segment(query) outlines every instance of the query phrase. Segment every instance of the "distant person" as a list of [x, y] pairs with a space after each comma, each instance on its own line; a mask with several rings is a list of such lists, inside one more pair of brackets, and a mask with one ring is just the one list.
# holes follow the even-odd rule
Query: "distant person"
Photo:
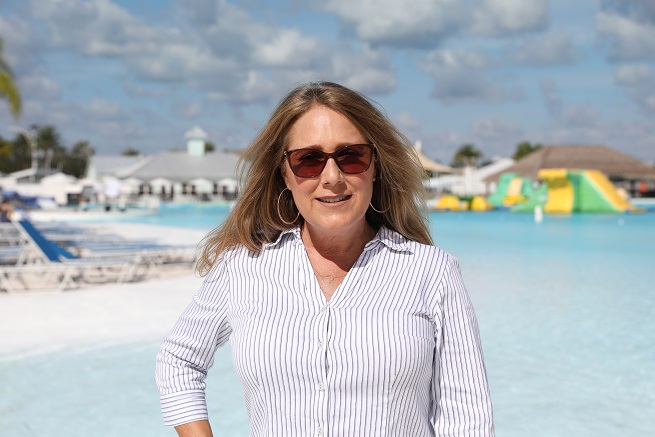
[[13, 207], [9, 199], [3, 199], [0, 203], [0, 222], [10, 222], [12, 217], [13, 211]]
[[247, 175], [244, 188], [225, 222], [206, 237], [197, 268], [205, 281], [162, 344], [157, 359], [157, 379], [165, 425], [175, 426], [179, 436], [212, 436], [205, 400], [205, 379], [216, 349], [230, 340], [234, 365], [243, 385], [251, 436], [378, 436], [425, 437], [437, 435], [494, 436], [492, 410], [476, 319], [455, 258], [433, 245], [423, 205], [422, 169], [409, 142], [365, 96], [333, 83], [319, 82], [300, 86], [286, 95], [241, 159]]
[[80, 196], [79, 204], [81, 211], [85, 212], [88, 211], [88, 202], [86, 198], [87, 197], [82, 196], [81, 198]]

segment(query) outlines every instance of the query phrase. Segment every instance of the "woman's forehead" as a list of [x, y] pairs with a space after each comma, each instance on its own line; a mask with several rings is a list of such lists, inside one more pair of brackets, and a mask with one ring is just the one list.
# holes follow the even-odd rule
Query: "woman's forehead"
[[324, 106], [315, 106], [306, 112], [294, 123], [289, 132], [287, 143], [287, 147], [291, 148], [308, 147], [325, 148], [355, 143], [365, 142], [365, 138], [356, 125], [346, 116], [338, 112]]

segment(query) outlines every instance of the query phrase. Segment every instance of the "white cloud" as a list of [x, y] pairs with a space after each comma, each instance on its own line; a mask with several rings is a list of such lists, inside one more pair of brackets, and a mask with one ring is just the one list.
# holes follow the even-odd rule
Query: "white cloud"
[[19, 89], [21, 90], [23, 98], [38, 99], [54, 99], [60, 96], [60, 87], [52, 80], [44, 76], [40, 76], [32, 75], [34, 76], [21, 77], [18, 82]]
[[490, 143], [496, 145], [502, 145], [511, 146], [507, 143], [509, 138], [520, 138], [523, 134], [523, 130], [519, 125], [502, 118], [486, 118], [484, 119], [479, 119], [474, 122], [472, 128], [473, 135], [480, 140], [480, 144], [485, 144]]
[[171, 90], [168, 88], [163, 88], [160, 86], [145, 86], [141, 84], [135, 84], [129, 81], [124, 81], [123, 87], [127, 93], [130, 97], [143, 98], [163, 98], [167, 97], [171, 94]]
[[326, 11], [334, 13], [343, 21], [354, 28], [360, 38], [375, 45], [385, 45], [399, 47], [436, 47], [441, 40], [457, 32], [460, 27], [464, 24], [466, 15], [466, 7], [461, 0], [360, 0], [354, 2], [350, 0], [328, 0], [319, 3], [319, 7]]
[[410, 129], [416, 129], [420, 127], [420, 123], [416, 120], [412, 114], [407, 112], [403, 112], [398, 114], [394, 118], [396, 123], [401, 130]]
[[602, 117], [600, 111], [596, 108], [586, 104], [580, 104], [578, 105], [574, 105], [568, 106], [561, 112], [560, 121], [564, 126], [570, 127], [574, 127], [578, 129], [587, 128], [594, 129], [599, 127], [602, 123]]
[[655, 24], [655, 3], [651, 0], [601, 0], [601, 9], [605, 11], [612, 11], [638, 22]]
[[561, 97], [558, 92], [555, 84], [551, 82], [545, 81], [541, 83], [541, 90], [545, 101], [546, 107], [551, 116], [558, 116], [562, 111], [564, 104]]
[[494, 60], [479, 52], [467, 51], [440, 50], [438, 51], [434, 51], [429, 54], [426, 60], [432, 66], [439, 68], [451, 68], [455, 69], [462, 68], [468, 68], [479, 69], [492, 66], [496, 63]]
[[482, 0], [482, 5], [474, 10], [471, 30], [473, 34], [483, 36], [502, 36], [542, 30], [546, 28], [548, 20], [547, 8], [548, 4], [547, 0]]
[[[152, 116], [148, 119], [137, 111], [133, 111], [129, 117], [112, 102], [97, 100], [87, 104], [61, 102], [57, 100], [26, 100], [20, 123], [25, 126], [34, 125], [53, 125], [62, 135], [63, 143], [68, 146], [81, 139], [88, 139], [99, 154], [119, 153], [130, 146], [143, 151], [152, 152], [172, 146], [171, 141], [180, 138], [179, 143], [183, 142], [183, 130], [178, 134], [174, 133], [175, 127], [171, 126], [170, 120], [166, 120]], [[3, 122], [3, 117], [0, 112], [0, 126]], [[148, 126], [156, 126], [156, 129], [149, 129]]]
[[495, 65], [495, 61], [477, 52], [456, 52], [448, 50], [431, 52], [421, 65], [422, 69], [434, 79], [434, 89], [430, 95], [446, 104], [467, 103], [499, 103], [518, 98], [518, 92], [486, 78], [484, 68]]
[[558, 124], [550, 126], [541, 133], [544, 144], [601, 144], [609, 146], [621, 151], [630, 150], [629, 155], [642, 159], [653, 160], [653, 150], [655, 150], [655, 125], [649, 120], [634, 120], [613, 122], [608, 120], [600, 120], [593, 125], [581, 126]]
[[520, 64], [540, 66], [557, 65], [574, 63], [579, 56], [573, 44], [570, 34], [563, 32], [557, 32], [531, 39], [524, 42], [510, 57], [513, 61]]
[[101, 120], [120, 120], [126, 118], [126, 115], [122, 108], [119, 104], [101, 99], [95, 99], [89, 104], [84, 106], [88, 115]]
[[99, 0], [92, 2], [80, 0], [60, 0], [56, 1], [40, 0], [32, 0], [32, 15], [45, 23], [49, 33], [49, 43], [56, 47], [72, 47], [84, 54], [112, 56], [143, 53], [148, 47], [141, 44], [147, 39], [153, 39], [158, 33], [145, 23], [133, 16], [123, 8], [108, 0]]
[[624, 87], [628, 95], [644, 112], [647, 116], [651, 117], [655, 116], [655, 70], [648, 65], [644, 64], [635, 64], [633, 65], [625, 65], [618, 68], [615, 74], [615, 79], [617, 84]]
[[616, 72], [616, 77], [617, 83], [624, 85], [629, 85], [638, 84], [643, 82], [655, 80], [655, 73], [649, 65], [643, 64], [635, 64], [631, 65], [625, 65], [618, 68]]
[[395, 76], [393, 67], [390, 61], [379, 52], [364, 48], [361, 53], [354, 53], [346, 51], [336, 51], [331, 58], [329, 67], [325, 68], [328, 75], [327, 79], [332, 81], [339, 82], [346, 86], [351, 87], [365, 94], [385, 94], [391, 91], [395, 86]]
[[626, 60], [631, 61], [638, 60], [655, 59], [655, 26], [651, 23], [642, 23], [613, 12], [599, 12], [596, 16], [596, 30], [601, 37], [608, 41], [609, 45], [609, 55], [611, 60]]
[[422, 48], [435, 48], [448, 38], [470, 32], [474, 35], [500, 37], [545, 29], [547, 22], [547, 0], [362, 0], [354, 2], [350, 0], [328, 0], [316, 3], [318, 8], [333, 13], [347, 25], [352, 27], [361, 39], [373, 45], [383, 45], [391, 47]]
[[25, 125], [55, 125], [59, 131], [63, 132], [63, 126], [69, 124], [74, 117], [71, 114], [70, 105], [66, 105], [56, 101], [28, 100], [24, 102], [23, 111], [21, 117], [21, 123]]
[[173, 24], [152, 24], [145, 22], [110, 0], [99, 0], [91, 3], [80, 0], [32, 0], [33, 15], [46, 26], [51, 46], [73, 50], [84, 55], [112, 57], [127, 67], [128, 71], [144, 79], [164, 83], [182, 83], [206, 93], [215, 100], [243, 103], [266, 101], [285, 87], [303, 78], [322, 78], [327, 76], [367, 92], [388, 92], [395, 83], [392, 70], [374, 52], [364, 48], [357, 51], [349, 47], [327, 47], [315, 37], [307, 35], [298, 30], [256, 20], [236, 5], [223, 1], [185, 0], [175, 7], [185, 13], [178, 16], [192, 21]]
[[198, 102], [178, 101], [173, 104], [173, 111], [177, 116], [185, 118], [192, 118], [196, 117], [201, 114], [203, 110], [203, 106]]
[[14, 75], [19, 76], [33, 71], [38, 64], [37, 59], [37, 54], [40, 50], [40, 33], [31, 28], [27, 21], [14, 17], [4, 17], [0, 16], [0, 33], [4, 38], [4, 51], [3, 55], [10, 66]]
[[254, 47], [252, 55], [253, 62], [260, 66], [266, 67], [301, 68], [310, 66], [314, 60], [320, 58], [323, 54], [323, 49], [315, 38], [305, 36], [296, 30], [289, 30], [283, 29], [275, 33], [270, 39], [262, 41]]
[[395, 78], [390, 71], [385, 71], [373, 68], [366, 68], [352, 74], [340, 82], [345, 86], [355, 89], [365, 94], [385, 94], [391, 91], [395, 86]]
[[225, 2], [221, 0], [177, 0], [177, 9], [188, 18], [193, 25], [208, 26], [215, 23], [219, 15], [219, 9]]
[[575, 127], [580, 129], [587, 128], [597, 128], [601, 123], [601, 113], [595, 108], [586, 104], [578, 104], [574, 105], [568, 104], [563, 100], [558, 92], [556, 85], [551, 82], [545, 81], [541, 83], [541, 88], [545, 101], [549, 113], [558, 124], [568, 127]]

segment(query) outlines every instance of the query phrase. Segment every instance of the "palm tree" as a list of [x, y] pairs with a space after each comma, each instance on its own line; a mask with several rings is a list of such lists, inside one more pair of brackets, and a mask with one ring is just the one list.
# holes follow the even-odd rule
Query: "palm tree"
[[141, 155], [141, 152], [135, 148], [129, 147], [129, 148], [125, 150], [120, 154], [123, 156], [137, 156]]
[[13, 74], [3, 56], [3, 49], [4, 47], [2, 38], [0, 36], [0, 98], [6, 98], [8, 101], [10, 109], [14, 117], [18, 118], [21, 111], [21, 99], [19, 91], [15, 84]]
[[516, 161], [541, 148], [543, 146], [540, 144], [534, 144], [534, 145], [527, 141], [523, 141], [517, 145], [515, 152], [512, 158]]
[[474, 145], [470, 144], [464, 144], [457, 150], [455, 154], [451, 165], [454, 167], [459, 167], [466, 166], [477, 167], [477, 162], [483, 155]]
[[37, 135], [37, 148], [43, 151], [44, 163], [44, 169], [49, 170], [52, 166], [52, 162], [60, 159], [62, 154], [63, 149], [61, 143], [61, 138], [59, 133], [53, 125], [47, 125], [42, 127], [38, 128]]
[[84, 140], [80, 140], [74, 144], [70, 153], [66, 155], [63, 165], [63, 173], [70, 174], [78, 178], [82, 177], [86, 174], [88, 165], [91, 158], [95, 153], [94, 149], [88, 141]]

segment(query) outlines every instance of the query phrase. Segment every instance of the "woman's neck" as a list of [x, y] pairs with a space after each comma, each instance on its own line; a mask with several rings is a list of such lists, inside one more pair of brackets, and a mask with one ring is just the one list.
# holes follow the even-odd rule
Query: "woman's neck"
[[313, 250], [325, 258], [334, 260], [339, 259], [356, 259], [361, 253], [368, 242], [375, 236], [377, 231], [365, 222], [360, 227], [356, 228], [349, 232], [335, 233], [326, 233], [315, 230], [310, 226], [305, 224], [301, 230], [301, 236], [307, 250]]

